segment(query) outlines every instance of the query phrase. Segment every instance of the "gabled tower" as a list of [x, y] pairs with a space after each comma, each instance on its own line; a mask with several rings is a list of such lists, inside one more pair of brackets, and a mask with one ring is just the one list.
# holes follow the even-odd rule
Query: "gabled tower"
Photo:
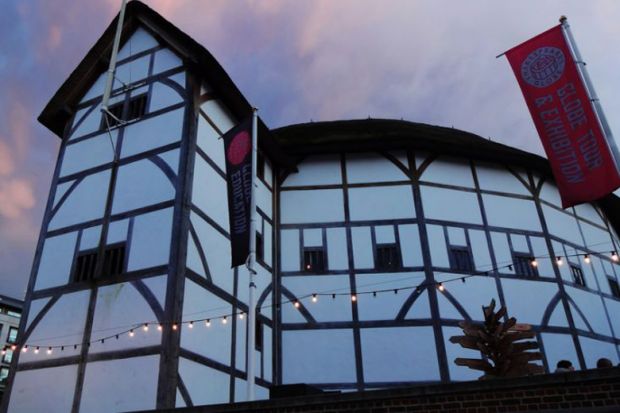
[[[218, 137], [250, 114], [252, 108], [210, 53], [142, 3], [135, 1], [128, 3], [110, 109], [124, 123], [107, 125], [100, 110], [116, 19], [109, 27], [47, 105], [38, 119], [62, 140], [28, 288], [19, 344], [13, 359], [13, 371], [2, 410], [13, 412], [103, 412], [137, 410], [245, 400], [247, 321], [231, 315], [247, 312], [248, 272], [243, 268], [231, 271], [223, 141]], [[262, 124], [260, 143], [263, 175], [258, 187], [259, 237], [262, 247], [257, 284], [258, 327], [256, 380], [258, 397], [264, 396], [273, 376], [272, 357], [273, 313], [270, 305], [273, 280], [273, 164], [287, 161], [270, 141]], [[213, 318], [212, 327], [189, 328], [183, 321]], [[226, 325], [215, 320], [227, 315]]]

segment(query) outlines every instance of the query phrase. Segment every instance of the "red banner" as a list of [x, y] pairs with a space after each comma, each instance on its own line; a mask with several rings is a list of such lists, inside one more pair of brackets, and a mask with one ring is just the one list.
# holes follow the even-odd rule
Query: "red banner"
[[614, 160], [574, 61], [561, 26], [561, 24], [509, 50], [506, 55], [515, 74], [551, 165], [554, 176], [559, 189], [564, 208], [602, 198], [612, 192], [620, 186], [620, 177]]

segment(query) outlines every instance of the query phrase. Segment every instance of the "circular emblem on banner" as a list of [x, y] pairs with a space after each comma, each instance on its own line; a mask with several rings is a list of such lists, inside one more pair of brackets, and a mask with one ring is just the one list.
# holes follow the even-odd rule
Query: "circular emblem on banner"
[[558, 80], [563, 74], [565, 66], [565, 60], [564, 53], [559, 48], [553, 47], [542, 47], [531, 52], [523, 62], [521, 66], [521, 77], [530, 85], [539, 88], [544, 88], [549, 86]]
[[230, 163], [235, 166], [241, 164], [249, 153], [251, 149], [251, 139], [249, 133], [246, 131], [242, 131], [233, 137], [227, 152], [227, 157]]

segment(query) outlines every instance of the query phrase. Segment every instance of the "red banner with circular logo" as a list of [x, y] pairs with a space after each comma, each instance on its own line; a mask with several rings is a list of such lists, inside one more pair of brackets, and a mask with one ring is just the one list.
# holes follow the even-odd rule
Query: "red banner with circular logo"
[[595, 113], [563, 32], [562, 26], [559, 25], [509, 50], [506, 55], [518, 81], [548, 158], [565, 208], [581, 203], [597, 200], [611, 193], [620, 186], [620, 178], [616, 164]]

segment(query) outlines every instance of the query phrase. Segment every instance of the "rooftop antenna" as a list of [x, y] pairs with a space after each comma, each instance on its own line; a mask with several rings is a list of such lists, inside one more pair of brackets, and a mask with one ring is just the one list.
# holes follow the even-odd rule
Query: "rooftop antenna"
[[[107, 73], [107, 78], [103, 97], [101, 110], [106, 117], [106, 124], [107, 122], [107, 116], [112, 117], [119, 124], [124, 123], [109, 111], [108, 105], [114, 81], [117, 60], [117, 56], [120, 44], [120, 40], [122, 31], [127, 0], [122, 0], [121, 10], [120, 10], [111, 56], [109, 66]], [[109, 131], [109, 124], [108, 129]]]

